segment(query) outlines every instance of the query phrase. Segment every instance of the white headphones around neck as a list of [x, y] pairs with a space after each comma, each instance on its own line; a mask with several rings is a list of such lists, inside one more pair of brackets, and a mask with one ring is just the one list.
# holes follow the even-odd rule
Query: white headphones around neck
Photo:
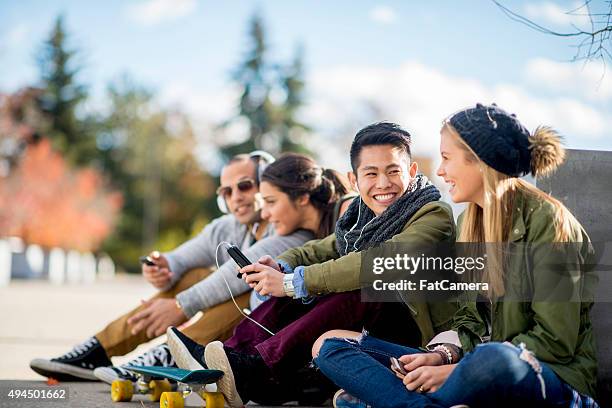
[[[275, 160], [274, 156], [267, 152], [262, 150], [257, 150], [248, 154], [249, 158], [255, 162], [257, 167], [256, 171], [256, 175], [255, 182], [258, 187], [263, 173], [268, 165], [274, 162]], [[231, 213], [225, 199], [222, 196], [218, 195], [216, 200], [219, 209], [222, 213], [226, 214]]]

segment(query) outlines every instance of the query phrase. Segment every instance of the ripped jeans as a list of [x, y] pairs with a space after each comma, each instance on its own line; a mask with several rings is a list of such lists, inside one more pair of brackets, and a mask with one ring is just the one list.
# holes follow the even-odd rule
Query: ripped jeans
[[417, 407], [448, 407], [459, 404], [467, 404], [470, 408], [514, 406], [529, 407], [568, 407], [572, 397], [572, 389], [558, 377], [546, 364], [540, 363], [533, 357], [529, 363], [524, 350], [508, 343], [490, 343], [479, 345], [470, 353], [466, 354], [446, 380], [442, 387], [435, 392], [422, 394], [408, 390], [390, 369], [389, 357], [399, 357], [406, 354], [423, 353], [420, 350], [386, 342], [364, 334], [359, 340], [353, 340], [333, 338], [325, 340], [314, 362], [328, 378], [354, 396], [376, 408]]

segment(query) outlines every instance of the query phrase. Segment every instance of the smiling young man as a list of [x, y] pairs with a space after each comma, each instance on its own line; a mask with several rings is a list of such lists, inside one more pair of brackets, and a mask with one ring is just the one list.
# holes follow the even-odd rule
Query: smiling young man
[[[124, 355], [143, 343], [164, 333], [169, 325], [180, 325], [202, 310], [205, 314], [193, 324], [183, 329], [191, 336], [204, 343], [229, 337], [242, 316], [231, 300], [225, 282], [221, 277], [226, 270], [231, 270], [231, 275], [235, 276], [235, 265], [225, 250], [216, 248], [223, 241], [238, 245], [249, 258], [256, 259], [272, 251], [278, 254], [289, 248], [301, 245], [314, 236], [302, 230], [285, 236], [274, 235], [274, 229], [261, 220], [259, 206], [257, 202], [259, 174], [273, 158], [265, 152], [236, 155], [222, 169], [218, 191], [219, 205], [227, 214], [212, 221], [195, 237], [169, 252], [162, 254], [156, 251], [150, 254], [155, 265], [143, 265], [142, 271], [144, 278], [159, 291], [153, 298], [108, 324], [104, 329], [60, 357], [51, 359], [34, 359], [30, 364], [32, 369], [42, 375], [66, 380], [83, 379], [94, 380], [99, 379], [109, 383], [118, 378], [134, 379], [133, 375], [120, 367], [113, 367], [109, 357]], [[137, 357], [129, 364], [138, 365], [172, 366], [174, 362], [165, 343]], [[250, 288], [243, 282], [234, 278], [228, 282], [241, 309], [250, 305], [252, 309], [260, 303], [256, 297], [248, 293]], [[219, 273], [210, 273], [216, 266], [216, 256], [220, 266]]]
[[[292, 383], [282, 382], [283, 377], [296, 379], [286, 372], [289, 365], [294, 371], [310, 360], [312, 344], [321, 335], [331, 329], [361, 330], [363, 326], [373, 331], [380, 330], [386, 334], [411, 336], [412, 343], [421, 343], [432, 337], [435, 332], [446, 330], [456, 309], [452, 303], [427, 304], [414, 302], [405, 307], [400, 304], [361, 303], [360, 291], [361, 251], [386, 242], [433, 244], [444, 241], [455, 242], [455, 227], [450, 206], [439, 201], [440, 193], [423, 175], [417, 174], [417, 164], [410, 160], [410, 135], [395, 123], [376, 123], [359, 131], [354, 139], [350, 153], [353, 172], [348, 175], [359, 194], [336, 224], [335, 233], [327, 237], [284, 252], [278, 259], [281, 268], [270, 256], [242, 269], [247, 282], [262, 295], [299, 298], [314, 297], [307, 313], [295, 320], [284, 321], [276, 314], [259, 322], [277, 333], [268, 337], [261, 331], [241, 330], [249, 322], [241, 322], [232, 338], [226, 343], [212, 342], [205, 348], [205, 362], [208, 367], [223, 370], [226, 375], [218, 386], [232, 408], [250, 400], [257, 400], [257, 395], [277, 397], [279, 393], [291, 389]], [[301, 307], [302, 302], [285, 298], [278, 306], [287, 309]], [[177, 338], [177, 350], [194, 348], [187, 339], [182, 347]], [[388, 304], [400, 308], [388, 313]], [[413, 321], [406, 321], [410, 309]], [[285, 376], [278, 374], [284, 369]]]
[[424, 244], [442, 242], [454, 242], [455, 227], [450, 206], [439, 200], [440, 193], [424, 176], [418, 173], [417, 163], [411, 161], [410, 144], [410, 135], [396, 124], [384, 122], [370, 125], [358, 132], [352, 144], [350, 154], [352, 171], [348, 177], [359, 193], [359, 199], [354, 200], [344, 216], [338, 222], [335, 233], [321, 240], [312, 241], [301, 247], [289, 250], [278, 257], [278, 267], [258, 264], [247, 266], [242, 272], [257, 272], [245, 276], [246, 281], [260, 294], [282, 297], [290, 295], [295, 298], [360, 289], [359, 275], [361, 266], [361, 251], [387, 242]]

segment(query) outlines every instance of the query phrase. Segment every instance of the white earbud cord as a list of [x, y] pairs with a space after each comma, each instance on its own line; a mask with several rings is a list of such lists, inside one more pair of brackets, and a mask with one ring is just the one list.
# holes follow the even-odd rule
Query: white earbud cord
[[[228, 282], [225, 277], [226, 276], [221, 275], [225, 283], [232, 300], [234, 304], [238, 310], [244, 317], [248, 319], [267, 332], [273, 336], [276, 334], [255, 320], [247, 315], [240, 307], [237, 303], [232, 292]], [[232, 245], [224, 240], [223, 242], [219, 243], [216, 249], [215, 254], [215, 261], [218, 269], [220, 268], [218, 260], [218, 251], [222, 244], [226, 244], [228, 247]]]
[[357, 239], [354, 243], [353, 247], [355, 251], [358, 251], [357, 244], [360, 239], [361, 239], [363, 232], [368, 225], [377, 218], [375, 216], [373, 219], [366, 223], [362, 229], [361, 230], [359, 235]]
[[355, 223], [344, 236], [344, 239], [346, 243], [345, 248], [345, 253], [348, 253], [348, 242], [346, 238], [348, 234], [356, 228], [358, 224], [360, 218], [361, 208], [361, 197], [359, 197], [358, 215], [357, 221]]
[[[349, 233], [355, 229], [358, 225], [360, 217], [361, 209], [361, 204], [363, 203], [359, 202], [358, 213], [358, 217], [356, 222], [355, 223], [348, 232], [344, 234], [344, 239], [346, 243], [345, 248], [345, 253], [348, 253], [348, 242], [346, 238]], [[374, 218], [365, 224], [363, 228], [362, 227], [359, 236], [355, 242], [354, 243], [353, 247], [355, 251], [358, 251], [357, 244], [357, 243], [361, 238], [364, 230], [367, 226], [367, 225], [373, 221], [377, 217], [374, 217]], [[361, 197], [359, 197], [359, 199], [361, 202]]]

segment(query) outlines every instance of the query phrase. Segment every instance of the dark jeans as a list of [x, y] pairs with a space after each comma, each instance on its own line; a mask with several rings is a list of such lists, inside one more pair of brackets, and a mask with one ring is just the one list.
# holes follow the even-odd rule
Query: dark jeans
[[571, 388], [558, 378], [554, 372], [545, 364], [541, 363], [543, 385], [531, 365], [519, 357], [523, 350], [513, 345], [498, 343], [490, 343], [477, 346], [474, 351], [464, 356], [440, 389], [435, 392], [422, 394], [408, 390], [399, 378], [391, 371], [389, 358], [423, 352], [419, 350], [391, 343], [370, 336], [366, 336], [358, 341], [334, 338], [326, 340], [321, 348], [319, 356], [313, 360], [320, 370], [339, 386], [354, 396], [377, 408], [396, 407], [447, 407], [458, 404], [468, 404], [471, 408], [512, 406], [529, 407], [568, 407], [571, 400]]

